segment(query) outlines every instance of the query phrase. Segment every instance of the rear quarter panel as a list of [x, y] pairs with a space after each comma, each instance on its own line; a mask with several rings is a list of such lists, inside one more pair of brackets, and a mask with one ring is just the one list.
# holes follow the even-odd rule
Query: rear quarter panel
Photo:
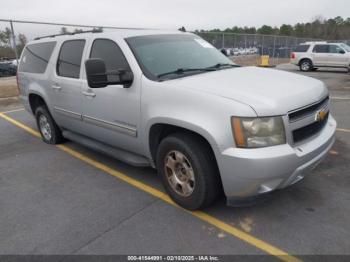
[[[23, 51], [20, 59], [19, 68], [17, 75], [18, 79], [19, 97], [22, 103], [27, 111], [34, 114], [36, 112], [32, 112], [29, 102], [29, 95], [34, 94], [38, 95], [42, 97], [46, 103], [50, 111], [52, 112], [51, 103], [50, 98], [51, 100], [50, 91], [50, 79], [52, 72], [55, 67], [55, 63], [58, 51], [59, 44], [57, 43], [52, 53], [46, 69], [44, 73], [30, 73], [21, 71], [21, 62], [23, 58]], [[32, 45], [32, 42], [28, 43]]]

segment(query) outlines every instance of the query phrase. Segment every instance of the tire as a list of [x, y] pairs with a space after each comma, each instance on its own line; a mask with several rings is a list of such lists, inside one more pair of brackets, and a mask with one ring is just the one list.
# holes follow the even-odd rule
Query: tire
[[317, 71], [319, 69], [314, 67], [313, 66], [312, 71]]
[[63, 142], [64, 140], [62, 133], [60, 129], [55, 122], [48, 110], [46, 106], [39, 106], [35, 111], [35, 116], [38, 129], [42, 137], [42, 139], [45, 143], [52, 144], [59, 144]]
[[[177, 204], [186, 209], [194, 210], [203, 208], [213, 203], [219, 195], [221, 188], [221, 183], [215, 157], [208, 145], [195, 135], [183, 133], [175, 133], [163, 139], [158, 148], [156, 161], [158, 173], [162, 181], [164, 188], [169, 195]], [[185, 176], [184, 180], [187, 185], [183, 187], [178, 184], [169, 182], [174, 180], [182, 182], [180, 176]], [[174, 169], [168, 168], [173, 165]]]
[[301, 61], [299, 66], [300, 70], [304, 72], [311, 71], [313, 69], [313, 65], [311, 61], [312, 60], [306, 59], [305, 59]]

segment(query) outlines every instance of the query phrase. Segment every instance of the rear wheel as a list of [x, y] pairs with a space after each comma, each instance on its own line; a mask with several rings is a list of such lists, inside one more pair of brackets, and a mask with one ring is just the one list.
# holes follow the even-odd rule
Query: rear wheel
[[159, 146], [157, 154], [157, 169], [165, 189], [171, 198], [178, 204], [186, 209], [195, 210], [210, 205], [217, 197], [220, 191], [220, 183], [218, 171], [213, 153], [203, 141], [195, 135], [182, 133], [177, 133], [163, 139]]
[[61, 131], [50, 114], [46, 106], [39, 106], [35, 111], [35, 115], [38, 128], [41, 134], [42, 138], [45, 143], [52, 144], [58, 144], [63, 142], [64, 140]]
[[313, 66], [311, 60], [307, 59], [301, 61], [299, 66], [301, 71], [307, 72], [308, 71], [312, 70], [313, 68]]

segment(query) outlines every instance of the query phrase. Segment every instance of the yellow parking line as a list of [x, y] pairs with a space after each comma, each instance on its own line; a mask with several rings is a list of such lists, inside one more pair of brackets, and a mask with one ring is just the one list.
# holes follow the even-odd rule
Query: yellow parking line
[[[240, 239], [253, 246], [284, 261], [292, 262], [300, 262], [301, 260], [274, 246], [249, 234], [214, 217], [202, 211], [189, 211], [182, 208], [172, 201], [168, 195], [159, 190], [126, 175], [110, 167], [87, 156], [65, 145], [57, 145], [58, 148], [76, 158], [86, 163], [127, 183], [162, 200], [167, 203], [177, 207], [207, 223], [218, 228], [235, 237]], [[37, 137], [41, 137], [40, 133], [1, 112], [0, 117], [20, 128]]]
[[25, 125], [12, 118], [8, 116], [3, 113], [0, 113], [0, 117], [1, 117], [9, 122], [26, 131], [32, 135], [37, 137], [41, 137], [40, 133]]
[[339, 131], [343, 132], [347, 132], [350, 133], [350, 129], [337, 128], [336, 130]]

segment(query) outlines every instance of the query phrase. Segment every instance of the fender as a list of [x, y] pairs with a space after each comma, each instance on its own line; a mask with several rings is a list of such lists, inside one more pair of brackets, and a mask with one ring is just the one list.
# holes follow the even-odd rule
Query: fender
[[[216, 142], [214, 138], [207, 130], [202, 127], [192, 123], [179, 119], [170, 118], [162, 117], [156, 117], [149, 120], [145, 129], [144, 136], [142, 140], [142, 141], [146, 141], [149, 142], [150, 131], [152, 126], [156, 124], [161, 124], [172, 125], [177, 127], [186, 129], [195, 133], [201, 136], [205, 139], [207, 140], [211, 147], [214, 152], [215, 156], [220, 153], [219, 147]], [[149, 143], [146, 144], [148, 145], [145, 145], [147, 157], [148, 157], [152, 160], [152, 156]]]

